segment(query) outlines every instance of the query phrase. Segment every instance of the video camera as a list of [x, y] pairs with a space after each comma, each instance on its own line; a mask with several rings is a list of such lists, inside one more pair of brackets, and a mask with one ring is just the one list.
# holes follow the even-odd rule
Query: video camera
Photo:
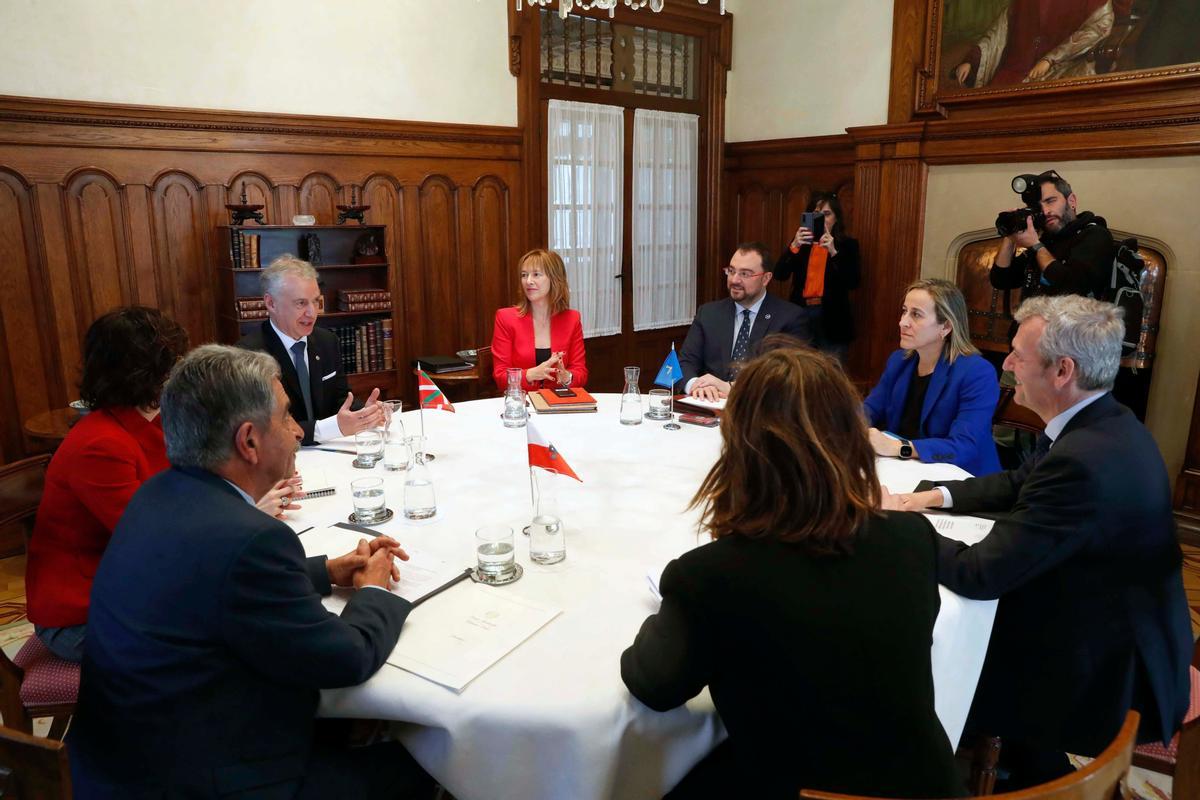
[[1025, 229], [1027, 225], [1026, 220], [1032, 216], [1034, 228], [1040, 232], [1044, 229], [1045, 217], [1040, 209], [1041, 193], [1041, 185], [1048, 180], [1053, 180], [1059, 177], [1055, 171], [1048, 171], [1039, 175], [1023, 174], [1013, 177], [1011, 184], [1013, 191], [1020, 195], [1027, 208], [1000, 212], [996, 219], [995, 226], [999, 236], [1006, 237]]

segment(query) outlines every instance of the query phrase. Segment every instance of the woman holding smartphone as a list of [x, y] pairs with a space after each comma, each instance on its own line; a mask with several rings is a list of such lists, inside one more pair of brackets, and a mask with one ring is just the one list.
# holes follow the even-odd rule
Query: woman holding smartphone
[[804, 217], [789, 246], [783, 253], [774, 270], [774, 280], [785, 280], [794, 276], [790, 299], [805, 311], [814, 346], [835, 356], [844, 363], [849, 343], [855, 335], [848, 292], [858, 287], [860, 279], [859, 245], [856, 240], [846, 235], [840, 203], [835, 192], [814, 196]]

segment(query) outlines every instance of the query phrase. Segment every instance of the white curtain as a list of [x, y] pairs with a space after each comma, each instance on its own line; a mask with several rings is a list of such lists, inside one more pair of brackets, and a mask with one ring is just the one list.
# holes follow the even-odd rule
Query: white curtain
[[585, 337], [616, 334], [621, 332], [621, 282], [615, 277], [621, 272], [624, 128], [622, 107], [553, 100], [549, 101], [547, 138], [549, 239], [548, 246], [562, 255], [567, 269], [573, 307], [580, 311]]
[[633, 302], [635, 331], [689, 324], [693, 319], [696, 303], [697, 253], [698, 117], [694, 115], [637, 109], [635, 113], [633, 156]]

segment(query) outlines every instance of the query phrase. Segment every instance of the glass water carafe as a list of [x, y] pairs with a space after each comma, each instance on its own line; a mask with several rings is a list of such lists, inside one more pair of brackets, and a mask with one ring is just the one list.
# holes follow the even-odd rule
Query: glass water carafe
[[638, 382], [640, 374], [640, 368], [635, 366], [624, 367], [625, 382], [620, 401], [620, 423], [627, 425], [634, 425], [641, 424], [643, 416], [642, 405], [642, 399], [638, 387]]
[[504, 405], [502, 417], [504, 426], [510, 428], [525, 427], [527, 419], [527, 412], [524, 392], [522, 388], [523, 369], [510, 367], [507, 371], [507, 386], [504, 397]]

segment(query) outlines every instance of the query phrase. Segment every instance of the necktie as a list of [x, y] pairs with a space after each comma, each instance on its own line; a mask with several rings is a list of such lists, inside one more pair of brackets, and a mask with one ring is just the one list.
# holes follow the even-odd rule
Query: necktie
[[1052, 441], [1044, 432], [1037, 437], [1033, 458], [1036, 462], [1048, 454]]
[[751, 326], [750, 309], [743, 309], [742, 314], [742, 321], [733, 348], [730, 369], [730, 375], [731, 379], [736, 376], [742, 362], [746, 357]]
[[291, 347], [292, 356], [305, 406], [307, 420], [314, 420], [312, 404], [310, 378], [305, 356], [306, 342], [297, 340]]

